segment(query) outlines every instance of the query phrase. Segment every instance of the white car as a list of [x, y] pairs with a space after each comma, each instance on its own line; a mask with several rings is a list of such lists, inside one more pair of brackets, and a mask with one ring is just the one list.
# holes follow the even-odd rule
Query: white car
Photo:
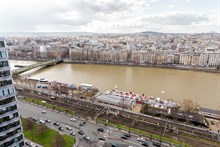
[[73, 129], [69, 126], [66, 126], [67, 131], [68, 130], [70, 130]]
[[43, 109], [41, 113], [46, 114], [46, 111], [44, 110]]
[[75, 136], [77, 134], [75, 132], [71, 132], [70, 134], [71, 136]]
[[145, 139], [141, 137], [142, 138], [137, 138], [137, 141], [144, 142], [145, 142]]
[[74, 122], [77, 120], [74, 118], [69, 119]]
[[45, 121], [43, 120], [38, 121], [43, 124], [45, 124]]
[[50, 123], [52, 121], [48, 119], [44, 120], [48, 123]]
[[83, 138], [87, 140], [91, 139], [88, 137], [89, 136], [84, 135], [83, 134]]

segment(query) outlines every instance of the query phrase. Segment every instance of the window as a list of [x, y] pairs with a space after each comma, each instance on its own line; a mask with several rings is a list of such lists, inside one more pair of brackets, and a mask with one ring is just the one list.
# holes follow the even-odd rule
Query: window
[[0, 63], [0, 67], [8, 67], [9, 66], [8, 61], [1, 61]]
[[4, 41], [0, 41], [0, 48], [5, 47], [5, 45]]
[[12, 80], [11, 79], [9, 80], [0, 81], [0, 87], [7, 86], [7, 85], [11, 85], [12, 84]]
[[6, 58], [7, 56], [7, 55], [6, 51], [0, 51], [0, 58]]
[[0, 71], [0, 77], [5, 77], [10, 76], [10, 70], [6, 70], [8, 71]]

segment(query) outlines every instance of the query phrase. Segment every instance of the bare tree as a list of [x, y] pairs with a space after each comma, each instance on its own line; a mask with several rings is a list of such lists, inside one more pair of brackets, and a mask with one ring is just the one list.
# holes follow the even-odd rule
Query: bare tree
[[188, 99], [184, 99], [182, 103], [182, 107], [185, 112], [190, 113], [195, 112], [195, 110], [197, 110], [199, 106], [199, 104], [195, 102], [191, 101], [193, 100]]
[[24, 130], [28, 130], [32, 129], [34, 124], [32, 120], [32, 118], [26, 118], [23, 125], [24, 125]]
[[46, 130], [48, 128], [44, 125], [41, 124], [37, 126], [37, 130], [40, 135], [42, 136]]
[[53, 147], [64, 147], [64, 142], [65, 144], [64, 140], [60, 134], [58, 134], [55, 136], [55, 140], [52, 144]]
[[184, 99], [182, 103], [182, 108], [185, 112], [187, 116], [186, 117], [186, 122], [189, 123], [189, 115], [192, 114], [197, 110], [198, 110], [199, 104], [195, 102], [191, 101], [193, 100], [188, 99]]

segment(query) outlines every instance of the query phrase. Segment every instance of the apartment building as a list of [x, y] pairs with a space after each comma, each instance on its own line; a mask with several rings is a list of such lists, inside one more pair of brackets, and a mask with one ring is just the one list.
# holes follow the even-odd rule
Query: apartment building
[[21, 126], [20, 116], [18, 111], [16, 98], [15, 91], [14, 87], [12, 83], [12, 74], [9, 66], [8, 59], [8, 53], [5, 47], [5, 42], [3, 38], [0, 38], [0, 147], [23, 147], [24, 145], [24, 141], [23, 130]]

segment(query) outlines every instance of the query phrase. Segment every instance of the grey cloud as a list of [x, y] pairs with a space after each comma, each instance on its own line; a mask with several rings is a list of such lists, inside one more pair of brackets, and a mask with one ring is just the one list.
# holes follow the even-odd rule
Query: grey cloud
[[190, 25], [194, 23], [198, 23], [206, 21], [208, 21], [208, 18], [205, 16], [198, 14], [191, 13], [187, 13], [173, 12], [174, 13], [170, 13], [163, 15], [147, 17], [143, 18], [142, 21], [146, 21], [150, 23], [165, 25]]

